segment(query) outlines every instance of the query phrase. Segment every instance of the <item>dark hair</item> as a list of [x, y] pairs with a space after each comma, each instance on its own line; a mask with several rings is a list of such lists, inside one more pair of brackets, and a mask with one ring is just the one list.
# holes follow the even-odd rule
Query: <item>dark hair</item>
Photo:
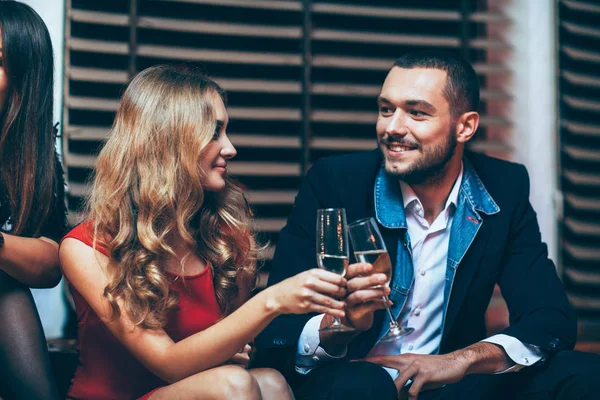
[[53, 106], [53, 57], [51, 41], [48, 31], [42, 19], [30, 6], [14, 1], [1, 0], [0, 5], [0, 26], [2, 37], [3, 66], [8, 82], [9, 90], [4, 108], [0, 113], [0, 186], [8, 200], [13, 221], [13, 233], [28, 236], [38, 235], [46, 220], [53, 202], [53, 194], [58, 184], [55, 174], [55, 132], [52, 124]]
[[408, 53], [402, 56], [395, 61], [394, 66], [406, 69], [420, 68], [444, 70], [447, 74], [447, 81], [443, 92], [446, 99], [449, 103], [452, 114], [455, 118], [466, 112], [477, 110], [479, 105], [480, 89], [477, 75], [471, 64], [459, 55], [445, 51], [426, 50]]

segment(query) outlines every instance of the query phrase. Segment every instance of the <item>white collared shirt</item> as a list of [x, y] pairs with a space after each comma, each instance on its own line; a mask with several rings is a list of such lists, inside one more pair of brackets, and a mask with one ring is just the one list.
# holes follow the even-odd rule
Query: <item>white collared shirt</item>
[[414, 281], [412, 289], [409, 293], [404, 307], [398, 318], [399, 326], [412, 327], [414, 331], [401, 340], [389, 343], [377, 343], [367, 356], [390, 354], [412, 353], [421, 354], [437, 354], [441, 342], [445, 278], [451, 226], [456, 208], [462, 175], [462, 167], [459, 175], [450, 193], [443, 209], [431, 224], [425, 219], [423, 206], [413, 190], [407, 183], [400, 182], [403, 199], [408, 232], [411, 242], [414, 273]]
[[[367, 356], [410, 353], [421, 354], [437, 354], [441, 343], [444, 293], [447, 260], [451, 227], [458, 200], [463, 173], [463, 166], [443, 208], [431, 225], [425, 218], [422, 204], [411, 187], [404, 182], [400, 182], [404, 205], [408, 232], [411, 242], [414, 273], [414, 283], [398, 319], [400, 326], [411, 327], [415, 330], [401, 340], [388, 343], [377, 343]], [[318, 331], [323, 315], [313, 317], [305, 326], [298, 341], [296, 369], [302, 373], [307, 373], [316, 366], [329, 360], [342, 357], [346, 354], [331, 355], [319, 346], [320, 340]], [[514, 337], [501, 334], [483, 340], [501, 346], [516, 365], [508, 370], [518, 370], [520, 366], [532, 365], [544, 356], [536, 347], [524, 344]], [[385, 368], [394, 379], [398, 374], [397, 370]]]

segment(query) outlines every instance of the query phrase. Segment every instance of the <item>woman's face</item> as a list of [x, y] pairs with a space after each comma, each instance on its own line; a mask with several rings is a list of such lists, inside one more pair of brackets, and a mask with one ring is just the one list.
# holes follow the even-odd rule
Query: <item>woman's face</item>
[[206, 147], [203, 152], [200, 162], [201, 168], [206, 172], [206, 180], [204, 183], [204, 189], [210, 191], [221, 191], [225, 186], [225, 176], [227, 173], [227, 161], [236, 156], [236, 150], [227, 137], [226, 130], [228, 122], [228, 116], [227, 111], [221, 97], [215, 94], [214, 97], [214, 104], [217, 122], [217, 126], [212, 140]]
[[0, 112], [3, 111], [5, 103], [8, 93], [8, 79], [5, 72], [4, 68], [3, 57], [4, 53], [3, 52], [3, 47], [1, 31], [0, 29]]

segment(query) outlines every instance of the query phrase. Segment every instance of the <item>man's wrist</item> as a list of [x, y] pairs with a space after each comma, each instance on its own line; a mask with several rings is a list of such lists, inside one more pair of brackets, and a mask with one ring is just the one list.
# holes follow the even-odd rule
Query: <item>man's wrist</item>
[[492, 374], [510, 367], [512, 363], [504, 350], [499, 346], [491, 343], [483, 342], [478, 342], [464, 349], [457, 351], [459, 357], [466, 367], [465, 374]]

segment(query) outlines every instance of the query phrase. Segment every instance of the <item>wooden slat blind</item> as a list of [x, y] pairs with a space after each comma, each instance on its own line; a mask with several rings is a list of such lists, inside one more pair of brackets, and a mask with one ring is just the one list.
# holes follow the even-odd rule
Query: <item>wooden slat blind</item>
[[100, 2], [92, 0], [67, 0], [64, 135], [64, 157], [69, 185], [69, 202], [72, 224], [77, 220], [82, 198], [87, 190], [86, 182], [113, 119], [124, 84], [137, 72], [151, 65], [164, 62], [201, 61], [207, 70], [228, 92], [230, 121], [229, 133], [239, 152], [230, 170], [248, 189], [248, 197], [256, 213], [256, 227], [272, 245], [276, 245], [278, 232], [290, 211], [295, 194], [304, 173], [318, 157], [375, 147], [376, 97], [387, 72], [396, 58], [407, 51], [430, 48], [461, 51], [476, 67], [482, 86], [482, 125], [472, 148], [511, 158], [506, 139], [511, 130], [511, 122], [505, 113], [510, 98], [496, 78], [510, 76], [510, 70], [493, 55], [509, 50], [502, 37], [495, 37], [493, 26], [510, 22], [502, 13], [484, 8], [479, 1], [415, 0], [396, 1], [388, 0], [351, 1], [331, 0], [113, 0]]
[[590, 0], [564, 0], [559, 3], [559, 68], [561, 143], [561, 184], [564, 195], [564, 217], [562, 223], [562, 256], [564, 267], [564, 280], [571, 302], [578, 312], [580, 323], [580, 339], [593, 338], [600, 330], [600, 29], [597, 24], [600, 19], [600, 3]]

